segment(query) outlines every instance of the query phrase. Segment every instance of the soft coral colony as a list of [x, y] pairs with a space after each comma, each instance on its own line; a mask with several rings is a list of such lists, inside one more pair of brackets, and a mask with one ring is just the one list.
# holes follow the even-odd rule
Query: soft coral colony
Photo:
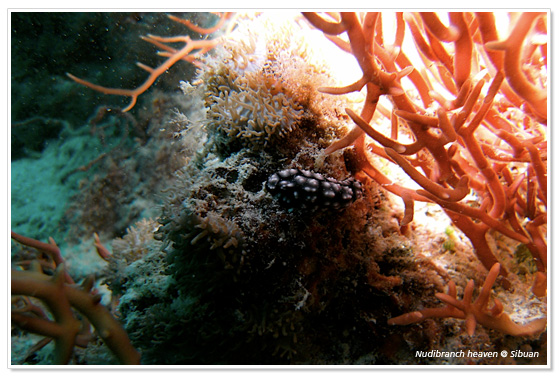
[[[202, 97], [206, 111], [200, 129], [185, 127], [179, 155], [195, 147], [166, 193], [161, 218], [130, 228], [127, 236], [114, 241], [111, 255], [97, 238], [96, 249], [110, 263], [104, 275], [114, 297], [119, 298], [118, 313], [133, 345], [142, 352], [142, 363], [415, 363], [396, 354], [405, 345], [419, 349], [435, 340], [447, 347], [441, 325], [433, 324], [402, 334], [396, 329], [432, 318], [464, 318], [467, 333], [474, 336], [477, 325], [500, 333], [537, 339], [546, 328], [546, 315], [519, 321], [505, 313], [513, 308], [494, 296], [492, 308], [488, 307], [496, 280], [503, 296], [521, 281], [530, 282], [527, 303], [547, 304], [547, 13], [507, 13], [511, 28], [500, 36], [494, 13], [453, 12], [446, 15], [427, 12], [345, 13], [303, 13], [303, 17], [276, 25], [264, 16], [232, 19], [231, 14], [220, 14], [217, 27], [205, 29], [185, 21], [190, 29], [207, 36], [230, 23], [222, 38], [152, 37], [145, 39], [162, 49], [166, 60], [155, 69], [141, 65], [150, 76], [134, 91], [103, 87], [69, 75], [75, 81], [103, 93], [131, 97], [127, 112], [165, 70], [183, 59], [200, 67], [196, 88], [184, 83], [185, 94]], [[70, 308], [81, 310], [70, 295], [94, 301], [85, 316], [103, 315], [98, 331], [122, 363], [138, 363], [138, 356], [109, 313], [96, 304], [90, 286], [75, 292], [59, 255], [54, 256], [55, 275], [50, 279], [37, 264], [26, 265], [34, 270], [12, 273], [13, 321], [30, 331], [55, 340], [60, 362], [68, 362], [74, 342], [60, 336], [69, 324], [76, 336], [80, 328]], [[438, 204], [466, 238], [487, 277], [474, 301], [475, 283], [471, 278], [465, 286], [460, 301], [454, 279], [461, 264], [458, 255], [443, 267], [414, 250], [415, 207], [419, 203]], [[266, 193], [263, 185], [270, 174], [297, 200], [297, 173], [307, 185], [300, 190], [313, 192], [312, 180], [329, 195], [352, 175], [360, 181], [360, 199], [344, 209], [289, 209]], [[337, 48], [337, 54], [351, 56], [357, 63], [356, 81], [345, 86], [326, 87], [334, 78], [301, 36], [319, 32]], [[34, 295], [46, 301], [56, 320], [51, 323], [23, 297]], [[529, 278], [519, 276], [515, 251], [530, 252]], [[64, 294], [56, 301], [32, 291], [39, 282], [50, 283], [53, 293]], [[402, 199], [404, 212], [392, 211], [386, 190]], [[51, 252], [53, 247], [15, 235], [22, 244]], [[442, 292], [446, 281], [448, 292], [434, 294], [445, 305], [430, 307], [435, 287]], [[398, 166], [411, 180], [404, 184], [391, 172]], [[346, 102], [344, 95], [362, 92], [362, 102]], [[124, 352], [111, 339], [107, 326], [117, 335]], [[498, 243], [508, 244], [508, 249], [497, 249]], [[386, 24], [395, 24], [390, 36]], [[184, 48], [170, 47], [180, 41]]]
[[[490, 13], [449, 13], [449, 27], [444, 26], [436, 14], [424, 12], [415, 14], [397, 13], [396, 37], [393, 44], [383, 44], [380, 14], [372, 13], [361, 16], [349, 13], [324, 17], [312, 13], [305, 15], [310, 22], [336, 42], [341, 49], [355, 56], [364, 75], [358, 81], [343, 88], [321, 88], [320, 91], [337, 95], [366, 89], [367, 95], [360, 115], [347, 108], [347, 113], [357, 125], [345, 137], [329, 146], [327, 153], [353, 144], [357, 149], [360, 168], [364, 173], [403, 199], [406, 210], [400, 226], [405, 226], [413, 220], [414, 201], [431, 201], [441, 205], [455, 224], [469, 239], [479, 260], [489, 271], [498, 261], [485, 236], [492, 229], [527, 246], [537, 267], [532, 291], [538, 296], [546, 296], [547, 260], [546, 236], [547, 207], [546, 136], [547, 105], [546, 82], [546, 45], [531, 42], [546, 32], [546, 18], [544, 13], [525, 13], [514, 16], [514, 27], [507, 39], [499, 41], [494, 16]], [[369, 162], [368, 149], [400, 166], [422, 189], [414, 191], [395, 184]], [[370, 125], [381, 95], [390, 97], [393, 105], [391, 137], [381, 134]], [[406, 25], [410, 27], [420, 55], [427, 66], [420, 68], [414, 67], [400, 49]], [[415, 104], [400, 82], [405, 75], [410, 78], [422, 103]], [[398, 142], [400, 119], [404, 122], [413, 140], [409, 143]], [[434, 78], [453, 96], [448, 100], [434, 89]], [[508, 270], [501, 265], [502, 285], [508, 286]], [[472, 191], [478, 195], [475, 203], [464, 200]], [[454, 45], [453, 59], [443, 43]], [[488, 81], [486, 96], [480, 92]], [[377, 143], [365, 139], [366, 134]], [[338, 38], [345, 33], [349, 39]]]

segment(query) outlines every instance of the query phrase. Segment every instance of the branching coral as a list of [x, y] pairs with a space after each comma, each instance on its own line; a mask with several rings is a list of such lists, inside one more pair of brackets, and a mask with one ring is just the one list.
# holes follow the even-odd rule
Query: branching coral
[[[547, 253], [546, 248], [547, 162], [546, 111], [546, 45], [534, 36], [546, 34], [546, 13], [510, 14], [512, 29], [508, 38], [500, 43], [494, 15], [490, 13], [449, 13], [449, 27], [444, 26], [438, 15], [431, 13], [397, 13], [394, 44], [388, 43], [383, 34], [381, 13], [359, 14], [344, 12], [323, 16], [313, 13], [303, 13], [309, 22], [322, 31], [345, 52], [353, 54], [362, 72], [361, 79], [343, 88], [322, 87], [319, 91], [337, 95], [366, 89], [366, 97], [360, 115], [347, 108], [348, 114], [357, 125], [345, 137], [331, 145], [325, 152], [330, 153], [353, 144], [358, 152], [361, 171], [403, 199], [406, 209], [400, 225], [405, 226], [413, 220], [415, 201], [435, 202], [444, 209], [457, 227], [469, 238], [480, 261], [489, 271], [498, 261], [487, 240], [487, 232], [491, 229], [528, 246], [539, 269], [534, 282], [534, 293], [541, 297], [546, 294]], [[380, 171], [371, 161], [369, 151], [399, 165], [422, 189], [416, 190], [399, 185]], [[412, 63], [402, 47], [407, 24], [423, 63]], [[370, 124], [379, 110], [391, 119], [390, 137]], [[386, 96], [392, 102], [393, 112], [386, 112], [377, 104]], [[502, 285], [508, 286], [508, 270], [501, 264]], [[409, 78], [412, 86], [406, 87], [403, 80]]]
[[[42, 266], [39, 260], [31, 261], [29, 270], [12, 270], [11, 277], [11, 292], [13, 297], [33, 297], [41, 300], [46, 304], [54, 319], [50, 320], [43, 311], [39, 312], [27, 306], [20, 307], [16, 306], [12, 308], [11, 320], [16, 325], [21, 328], [46, 337], [55, 341], [54, 364], [66, 364], [71, 359], [74, 345], [86, 345], [91, 338], [86, 335], [90, 328], [84, 328], [85, 323], [78, 320], [74, 314], [73, 309], [77, 310], [90, 321], [99, 335], [119, 360], [123, 364], [140, 364], [140, 354], [135, 350], [122, 326], [100, 302], [101, 296], [92, 291], [94, 282], [92, 277], [88, 278], [80, 287], [75, 286], [74, 282], [65, 269], [60, 251], [54, 242], [47, 244], [12, 232], [12, 238], [27, 246], [32, 247], [53, 258], [55, 265], [54, 275], [48, 275], [43, 272]], [[28, 301], [23, 303], [29, 305]]]
[[485, 327], [498, 330], [504, 333], [515, 336], [531, 336], [541, 332], [546, 328], [546, 318], [542, 318], [523, 325], [515, 324], [503, 310], [503, 306], [498, 299], [494, 299], [494, 306], [488, 310], [488, 303], [490, 299], [490, 293], [500, 271], [499, 263], [496, 263], [491, 269], [484, 283], [476, 300], [472, 301], [474, 289], [474, 281], [470, 280], [465, 288], [462, 300], [458, 300], [456, 287], [453, 281], [448, 282], [448, 294], [439, 293], [435, 296], [447, 305], [445, 307], [437, 308], [429, 308], [404, 314], [400, 316], [392, 318], [388, 320], [389, 325], [406, 325], [420, 322], [428, 318], [438, 318], [451, 317], [464, 319], [469, 337], [474, 335], [475, 329], [477, 323]]
[[[101, 86], [79, 78], [67, 72], [67, 76], [76, 82], [99, 92], [106, 94], [123, 96], [132, 98], [129, 105], [122, 110], [126, 112], [133, 108], [139, 96], [149, 89], [159, 76], [163, 74], [178, 61], [183, 60], [194, 64], [198, 66], [200, 64], [199, 60], [201, 56], [211, 50], [219, 43], [218, 39], [209, 39], [193, 40], [188, 36], [162, 37], [153, 35], [149, 35], [141, 38], [163, 50], [158, 54], [168, 58], [155, 69], [138, 62], [137, 65], [149, 73], [148, 77], [141, 85], [134, 89], [130, 89], [112, 88]], [[230, 13], [218, 14], [219, 18], [218, 22], [214, 27], [208, 28], [201, 28], [193, 24], [189, 21], [182, 20], [174, 16], [170, 16], [171, 19], [184, 24], [192, 30], [201, 34], [209, 35], [223, 27], [224, 23], [231, 17]], [[183, 47], [179, 49], [172, 47], [172, 43], [184, 43]]]

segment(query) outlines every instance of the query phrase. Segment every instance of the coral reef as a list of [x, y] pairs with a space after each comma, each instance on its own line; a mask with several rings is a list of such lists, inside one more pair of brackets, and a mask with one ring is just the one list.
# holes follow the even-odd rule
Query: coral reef
[[[141, 355], [141, 364], [211, 365], [290, 364], [414, 365], [422, 364], [546, 364], [546, 286], [546, 258], [542, 256], [546, 236], [546, 134], [540, 97], [521, 96], [528, 105], [514, 110], [506, 100], [494, 100], [516, 71], [490, 66], [492, 58], [475, 60], [488, 71], [467, 72], [462, 62], [449, 66], [450, 53], [437, 47], [449, 39], [461, 57], [469, 55], [458, 14], [451, 15], [453, 27], [441, 28], [432, 14], [397, 13], [396, 45], [384, 45], [379, 14], [307, 14], [303, 16], [237, 15], [224, 37], [209, 36], [192, 62], [199, 66], [197, 77], [179, 84], [183, 93], [164, 103], [151, 100], [153, 116], [141, 111], [131, 123], [123, 111], [111, 115], [135, 130], [136, 148], [109, 150], [72, 209], [78, 230], [102, 232], [93, 242], [106, 264], [99, 274], [111, 297], [107, 305]], [[184, 49], [166, 50], [166, 59], [137, 90], [114, 90], [82, 82], [92, 89], [133, 98], [126, 112], [145, 90], [161, 71], [193, 50], [188, 40]], [[420, 50], [438, 64], [429, 71], [415, 70], [400, 49], [406, 21]], [[344, 88], [330, 59], [342, 52], [358, 62], [356, 69], [364, 77]], [[96, 338], [77, 356], [86, 363], [97, 364], [113, 345]], [[513, 357], [476, 355], [465, 358], [423, 354], [434, 350], [448, 352], [524, 351]], [[507, 108], [510, 126], [526, 110], [525, 128], [516, 124], [508, 131], [498, 128], [493, 106]], [[189, 21], [187, 27], [206, 35], [225, 25], [226, 15], [219, 15], [217, 28], [201, 28]], [[489, 47], [505, 50], [504, 66], [510, 66], [515, 49], [505, 43]], [[421, 83], [444, 83], [441, 92], [454, 98], [449, 101]], [[484, 24], [483, 15], [459, 14], [471, 21], [471, 29]], [[478, 39], [488, 37], [473, 32], [477, 54], [485, 57]], [[321, 186], [319, 206], [306, 194]], [[500, 187], [510, 200], [497, 211]], [[171, 39], [149, 37], [163, 49]], [[472, 146], [485, 150], [486, 168]], [[519, 135], [533, 135], [530, 141], [519, 146]], [[366, 89], [357, 102], [348, 94]], [[99, 208], [79, 210], [79, 201]], [[485, 126], [485, 139], [472, 139]], [[423, 188], [416, 192], [407, 175]], [[514, 221], [522, 216], [527, 219], [518, 226]], [[492, 293], [494, 308], [486, 309]], [[413, 87], [400, 84], [410, 77]], [[524, 84], [510, 83], [515, 92]], [[476, 283], [482, 288], [475, 301]], [[331, 197], [344, 206], [332, 206]], [[152, 99], [167, 99], [155, 92]], [[380, 132], [387, 123], [393, 130]], [[106, 188], [101, 200], [94, 197]], [[110, 250], [103, 246], [111, 238]]]

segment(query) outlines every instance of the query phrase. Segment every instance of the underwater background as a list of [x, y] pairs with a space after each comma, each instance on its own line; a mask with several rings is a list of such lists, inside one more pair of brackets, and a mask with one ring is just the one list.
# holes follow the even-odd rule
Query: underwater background
[[[60, 228], [70, 199], [79, 192], [79, 184], [88, 174], [77, 170], [119, 144], [131, 144], [135, 137], [133, 132], [119, 132], [123, 127], [98, 126], [103, 136], [92, 136], [92, 127], [89, 123], [95, 119], [98, 108], [104, 106], [123, 107], [127, 100], [117, 97], [105, 97], [93, 91], [84, 91], [82, 87], [67, 78], [67, 71], [83, 77], [86, 73], [111, 86], [131, 87], [146, 75], [134, 64], [137, 60], [155, 66], [157, 61], [156, 48], [148, 44], [139, 44], [139, 36], [150, 33], [156, 34], [177, 33], [185, 30], [161, 13], [144, 14], [140, 13], [50, 12], [11, 12], [12, 30], [11, 94], [13, 99], [11, 108], [12, 198], [12, 228], [26, 235], [32, 234], [43, 241], [50, 236], [61, 242], [68, 237], [66, 228]], [[161, 91], [178, 91], [177, 82], [187, 80], [194, 75], [194, 69], [186, 64], [182, 69], [172, 69], [158, 80], [157, 85]], [[120, 123], [127, 124], [125, 120], [102, 120], [106, 123]], [[134, 127], [125, 125], [125, 129]]]
[[[195, 32], [162, 13], [11, 12], [11, 231], [47, 243], [51, 237], [60, 249], [66, 273], [76, 283], [92, 281], [91, 287], [82, 286], [80, 291], [96, 301], [126, 333], [142, 364], [161, 365], [547, 365], [546, 331], [527, 336], [513, 336], [478, 325], [473, 337], [465, 333], [463, 319], [436, 318], [404, 326], [388, 324], [387, 320], [414, 310], [443, 306], [434, 294], [445, 292], [451, 279], [462, 289], [473, 278], [480, 287], [487, 273], [471, 250], [471, 244], [436, 205], [416, 205], [414, 226], [405, 231], [398, 226], [403, 213], [401, 201], [372, 181], [360, 176], [355, 152], [350, 148], [326, 156], [323, 151], [354, 125], [343, 109], [364, 100], [319, 93], [317, 87], [348, 85], [321, 53], [332, 46], [302, 21], [286, 15], [250, 15], [237, 19], [231, 38], [222, 40], [207, 54], [191, 62], [177, 62], [155, 81], [129, 112], [122, 112], [131, 99], [96, 92], [70, 79], [66, 73], [109, 88], [136, 88], [151, 71], [137, 67], [136, 61], [153, 68], [162, 63], [161, 48], [138, 37], [188, 35], [194, 40], [210, 40], [221, 35]], [[75, 346], [62, 355], [59, 339], [11, 325], [11, 365], [109, 365], [134, 362], [137, 355], [118, 352], [74, 308], [79, 325]], [[531, 276], [536, 271], [527, 251], [508, 240], [493, 236], [501, 256], [511, 261], [514, 291], [499, 290], [498, 295], [515, 323], [526, 324], [546, 317], [546, 300], [531, 294]], [[30, 243], [12, 242], [11, 269], [30, 272], [38, 260], [44, 277], [58, 278], [57, 261]], [[64, 325], [50, 306], [25, 296], [12, 296], [12, 310]], [[416, 353], [435, 351], [516, 351], [508, 356], [438, 356]], [[220, 17], [205, 13], [171, 13], [202, 27], [214, 26]], [[276, 183], [284, 179], [290, 189], [276, 194]], [[316, 185], [320, 195], [301, 197], [300, 191], [315, 191]], [[379, 163], [383, 173], [390, 173], [392, 167]]]

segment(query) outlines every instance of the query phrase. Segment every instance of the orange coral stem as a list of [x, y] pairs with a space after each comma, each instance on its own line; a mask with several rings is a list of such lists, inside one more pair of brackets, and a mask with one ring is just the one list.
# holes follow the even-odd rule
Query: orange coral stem
[[57, 364], [65, 364], [70, 358], [77, 334], [81, 331], [81, 323], [73, 317], [72, 306], [88, 318], [106, 344], [123, 364], [140, 364], [140, 355], [131, 344], [125, 331], [107, 309], [103, 307], [95, 297], [80, 289], [63, 283], [60, 279], [64, 271], [64, 265], [57, 267], [57, 272], [53, 278], [41, 273], [25, 271], [12, 271], [11, 290], [13, 295], [23, 295], [36, 297], [46, 302], [53, 313], [58, 326], [43, 323], [27, 324], [29, 328], [35, 327], [39, 328], [46, 327], [47, 331], [40, 329], [35, 330], [38, 334], [42, 331], [56, 339]]
[[463, 13], [459, 12], [450, 12], [450, 24], [457, 28], [459, 36], [455, 41], [454, 73], [454, 76], [457, 88], [460, 88], [470, 77], [472, 56], [473, 52], [473, 43]]
[[[53, 238], [49, 238], [49, 243], [48, 244], [31, 238], [23, 236], [11, 231], [11, 238], [26, 246], [34, 248], [46, 254], [52, 258], [55, 263], [57, 267], [63, 264], [64, 262], [60, 249], [55, 242]], [[69, 283], [73, 285], [74, 281], [68, 273], [64, 272], [65, 279]]]
[[167, 15], [172, 20], [182, 24], [186, 26], [190, 29], [198, 33], [203, 34], [211, 34], [219, 30], [229, 18], [231, 18], [232, 12], [226, 12], [222, 14], [218, 14], [219, 19], [215, 26], [208, 28], [203, 28], [198, 26], [187, 20], [179, 18], [173, 15]]
[[450, 317], [464, 319], [468, 335], [473, 336], [475, 329], [477, 323], [487, 328], [494, 329], [509, 335], [516, 336], [532, 336], [540, 333], [545, 330], [547, 322], [546, 318], [541, 318], [523, 325], [517, 324], [512, 321], [507, 314], [503, 313], [503, 308], [500, 302], [496, 301], [493, 309], [488, 311], [488, 304], [492, 287], [498, 277], [500, 270], [500, 266], [497, 262], [491, 268], [476, 300], [472, 303], [472, 297], [474, 289], [474, 281], [470, 280], [464, 291], [463, 300], [456, 299], [455, 284], [451, 281], [449, 284], [449, 289], [447, 294], [437, 293], [436, 297], [447, 305], [445, 307], [435, 308], [429, 308], [418, 311], [407, 313], [397, 317], [392, 318], [388, 320], [388, 325], [406, 325], [423, 321], [428, 318], [439, 318]]
[[545, 120], [547, 119], [547, 95], [545, 90], [530, 83], [521, 68], [521, 62], [523, 43], [537, 19], [543, 15], [543, 13], [531, 12], [521, 14], [514, 28], [508, 38], [504, 41], [499, 41], [489, 42], [485, 44], [486, 48], [492, 50], [502, 50], [505, 52], [504, 57], [504, 72], [509, 83], [513, 90], [527, 102], [535, 113], [540, 117]]
[[432, 12], [421, 12], [419, 13], [423, 20], [425, 25], [430, 31], [435, 36], [440, 40], [446, 42], [453, 42], [458, 39], [460, 34], [458, 29], [455, 26], [451, 25], [447, 27], [442, 23], [436, 13]]
[[118, 95], [132, 98], [131, 99], [130, 104], [121, 111], [126, 112], [133, 108], [137, 101], [138, 96], [144, 93], [155, 81], [159, 77], [178, 61], [185, 57], [194, 50], [203, 49], [207, 50], [216, 46], [218, 42], [215, 40], [209, 40], [193, 41], [187, 35], [186, 37], [177, 37], [177, 40], [185, 41], [185, 46], [172, 55], [158, 67], [150, 71], [150, 74], [143, 84], [134, 89], [123, 89], [100, 86], [79, 78], [67, 72], [67, 76], [76, 82], [94, 90], [109, 95]]

